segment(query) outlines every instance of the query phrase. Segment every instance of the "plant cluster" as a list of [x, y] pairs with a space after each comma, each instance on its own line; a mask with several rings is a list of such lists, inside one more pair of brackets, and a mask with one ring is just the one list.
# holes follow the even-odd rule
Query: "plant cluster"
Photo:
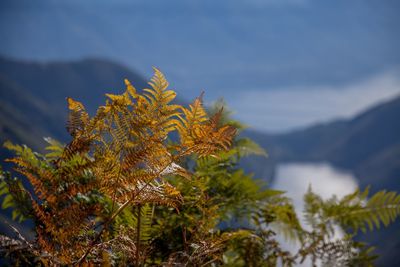
[[[66, 146], [48, 137], [47, 154], [39, 154], [24, 146], [5, 143], [7, 148], [14, 151], [16, 156], [8, 161], [15, 163], [15, 169], [31, 186], [25, 189], [20, 178], [13, 178], [9, 173], [1, 171], [0, 193], [3, 197], [2, 208], [12, 208], [12, 219], [32, 221], [34, 241], [23, 237], [16, 228], [9, 224], [16, 236], [0, 235], [0, 250], [12, 263], [51, 266], [75, 265], [158, 266], [290, 266], [309, 260], [313, 265], [321, 263], [330, 266], [371, 266], [375, 256], [371, 254], [372, 248], [353, 240], [358, 231], [367, 231], [393, 222], [400, 213], [400, 196], [394, 192], [379, 192], [368, 199], [368, 190], [355, 192], [341, 199], [333, 198], [324, 200], [310, 190], [304, 197], [305, 205], [304, 215], [306, 226], [298, 217], [291, 201], [283, 192], [271, 189], [242, 170], [239, 165], [240, 158], [251, 154], [266, 155], [260, 147], [247, 138], [240, 138], [236, 133], [243, 128], [239, 123], [229, 120], [228, 114], [218, 107], [209, 117], [199, 96], [188, 108], [173, 103], [176, 93], [168, 88], [168, 83], [161, 72], [157, 68], [149, 86], [140, 93], [126, 80], [126, 91], [120, 95], [107, 94], [109, 100], [91, 117], [80, 102], [68, 98], [70, 112], [67, 127], [72, 139]], [[279, 240], [280, 234], [298, 243], [295, 251], [286, 249]], [[339, 228], [343, 236], [336, 236]]]

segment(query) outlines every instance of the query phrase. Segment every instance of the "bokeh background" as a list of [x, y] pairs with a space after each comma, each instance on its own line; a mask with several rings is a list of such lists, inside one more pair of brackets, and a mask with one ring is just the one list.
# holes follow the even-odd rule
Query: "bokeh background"
[[[251, 158], [242, 163], [244, 167], [276, 188], [287, 190], [301, 210], [301, 196], [310, 184], [327, 199], [333, 194], [341, 196], [357, 187], [371, 186], [373, 192], [383, 189], [400, 191], [400, 2], [396, 0], [246, 0], [195, 0], [191, 1], [177, 0], [84, 0], [1, 0], [0, 6], [0, 141], [10, 140], [42, 149], [42, 136], [51, 136], [64, 141], [68, 140], [64, 128], [66, 109], [65, 97], [70, 96], [81, 100], [92, 110], [104, 100], [103, 93], [123, 91], [123, 78], [129, 78], [138, 88], [142, 88], [152, 73], [152, 65], [160, 68], [178, 93], [179, 101], [188, 102], [205, 90], [206, 105], [222, 97], [236, 118], [250, 126], [244, 134], [255, 139], [270, 153], [268, 158]], [[399, 266], [400, 230], [398, 225], [359, 238], [380, 246], [380, 266]], [[1, 159], [10, 155], [2, 149]]]

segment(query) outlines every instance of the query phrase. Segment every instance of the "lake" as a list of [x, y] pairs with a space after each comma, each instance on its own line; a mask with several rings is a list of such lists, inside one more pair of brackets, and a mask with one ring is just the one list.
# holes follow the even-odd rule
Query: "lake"
[[271, 186], [276, 189], [286, 191], [288, 196], [290, 196], [293, 200], [297, 210], [301, 212], [303, 205], [303, 196], [305, 192], [307, 192], [309, 186], [311, 186], [313, 191], [325, 199], [329, 198], [334, 195], [338, 196], [339, 198], [347, 194], [354, 192], [358, 185], [356, 178], [349, 172], [339, 170], [326, 163], [286, 163], [277, 165], [275, 179]]
[[[335, 195], [340, 198], [347, 194], [354, 192], [358, 185], [356, 178], [351, 173], [339, 170], [327, 163], [286, 163], [277, 165], [275, 179], [271, 186], [275, 189], [286, 191], [288, 196], [292, 199], [296, 209], [297, 214], [301, 217], [303, 209], [303, 196], [307, 191], [310, 185], [314, 192], [320, 195], [323, 199], [327, 199]], [[298, 250], [298, 244], [294, 244], [285, 240], [281, 237], [276, 238], [281, 242], [282, 246], [293, 253]], [[311, 262], [307, 260], [302, 264], [296, 266], [310, 266]], [[343, 233], [338, 229], [337, 233], [334, 238], [342, 237]], [[302, 220], [303, 227], [308, 228]]]

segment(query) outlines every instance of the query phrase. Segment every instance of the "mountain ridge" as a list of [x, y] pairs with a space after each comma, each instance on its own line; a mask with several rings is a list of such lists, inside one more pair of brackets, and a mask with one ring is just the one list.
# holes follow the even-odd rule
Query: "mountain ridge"
[[[366, 165], [377, 164], [383, 157], [387, 157], [389, 152], [396, 153], [398, 145], [400, 147], [400, 126], [398, 118], [398, 114], [400, 114], [400, 96], [374, 106], [351, 119], [347, 120], [342, 119], [326, 123], [322, 123], [299, 130], [281, 134], [265, 134], [255, 131], [247, 131], [246, 134], [254, 139], [269, 151], [270, 159], [277, 161], [282, 161], [286, 162], [295, 161], [327, 161], [339, 168], [355, 171], [357, 176], [364, 174], [370, 177], [367, 170]], [[396, 190], [400, 190], [400, 184], [395, 187]], [[379, 190], [384, 188], [379, 186]]]

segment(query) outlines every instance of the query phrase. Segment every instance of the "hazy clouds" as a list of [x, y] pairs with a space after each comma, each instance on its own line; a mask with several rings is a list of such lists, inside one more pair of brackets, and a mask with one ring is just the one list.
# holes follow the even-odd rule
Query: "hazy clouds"
[[357, 114], [374, 105], [394, 97], [400, 94], [400, 71], [391, 70], [372, 76], [369, 78], [348, 84], [336, 86], [323, 85], [308, 87], [293, 87], [281, 88], [274, 90], [267, 90], [259, 89], [244, 91], [239, 94], [227, 95], [227, 101], [231, 108], [236, 111], [237, 118], [247, 123], [253, 128], [269, 131], [282, 131], [315, 123], [330, 120], [337, 118], [349, 118]]

